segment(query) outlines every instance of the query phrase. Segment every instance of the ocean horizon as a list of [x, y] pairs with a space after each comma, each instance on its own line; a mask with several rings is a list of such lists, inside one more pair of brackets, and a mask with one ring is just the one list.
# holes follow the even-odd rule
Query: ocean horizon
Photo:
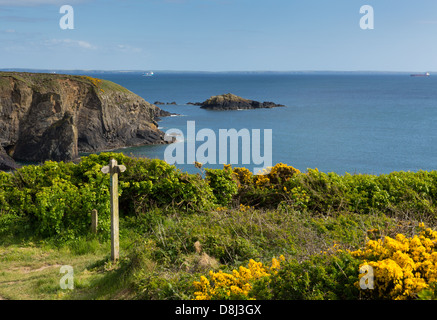
[[[323, 172], [375, 174], [382, 174], [399, 171], [435, 170], [437, 161], [437, 130], [434, 124], [437, 119], [437, 77], [410, 77], [408, 72], [379, 72], [375, 74], [355, 72], [301, 72], [210, 72], [154, 72], [153, 77], [145, 77], [139, 72], [128, 73], [120, 72], [102, 72], [98, 77], [120, 84], [151, 103], [159, 101], [165, 104], [159, 108], [180, 115], [175, 117], [164, 117], [158, 124], [162, 132], [171, 129], [181, 130], [186, 138], [187, 121], [195, 122], [196, 130], [210, 129], [217, 133], [221, 129], [273, 130], [272, 164], [285, 163], [305, 172], [309, 168], [317, 168]], [[235, 111], [209, 111], [186, 103], [206, 101], [210, 96], [231, 93], [247, 99], [276, 102], [287, 107], [281, 108]], [[118, 149], [114, 151], [134, 156], [164, 159], [165, 145]], [[192, 173], [199, 172], [192, 162], [175, 165], [182, 170]], [[239, 154], [240, 163], [232, 163], [236, 167], [256, 168], [254, 163], [241, 163], [241, 154]], [[204, 167], [223, 168], [223, 163], [208, 164]], [[95, 71], [88, 74], [96, 77]]]
[[139, 70], [133, 69], [120, 70], [80, 69], [44, 69], [22, 68], [0, 68], [0, 72], [19, 72], [42, 73], [50, 73], [69, 74], [74, 75], [79, 74], [83, 75], [100, 74], [141, 74], [152, 71], [156, 74], [238, 74], [331, 74], [333, 75], [340, 74], [383, 75], [396, 75], [413, 74], [429, 72], [431, 74], [437, 74], [437, 71], [427, 70], [410, 70], [412, 71], [404, 70], [400, 71], [392, 70], [281, 70], [203, 70], [175, 70], [143, 69]]
[[[437, 158], [437, 129], [434, 124], [437, 119], [437, 77], [411, 77], [406, 74], [351, 75], [347, 74], [233, 74], [223, 73], [201, 74], [161, 73], [155, 72], [155, 76], [149, 77], [133, 74], [110, 73], [101, 75], [101, 78], [115, 82], [127, 88], [151, 103], [158, 101], [165, 103], [160, 108], [181, 116], [162, 118], [158, 125], [164, 132], [170, 129], [178, 129], [186, 133], [187, 121], [195, 121], [196, 129], [208, 128], [218, 133], [218, 129], [269, 129], [273, 130], [272, 164], [283, 162], [305, 172], [309, 168], [317, 168], [324, 172], [381, 174], [400, 171], [435, 170]], [[236, 111], [208, 111], [186, 103], [191, 102], [201, 102], [212, 96], [229, 92], [248, 99], [260, 101], [271, 101], [287, 106], [282, 108]], [[118, 150], [128, 155], [163, 159], [166, 146], [145, 146]], [[192, 163], [176, 165], [184, 171], [199, 172]], [[224, 164], [204, 164], [208, 168], [222, 168]], [[257, 165], [238, 163], [232, 166], [244, 166], [251, 169]], [[173, 102], [177, 105], [167, 105]]]

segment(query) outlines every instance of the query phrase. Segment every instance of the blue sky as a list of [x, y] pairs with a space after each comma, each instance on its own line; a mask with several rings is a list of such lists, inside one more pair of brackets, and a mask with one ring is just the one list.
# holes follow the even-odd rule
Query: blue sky
[[[437, 0], [429, 0], [216, 0], [0, 0], [0, 68], [85, 69], [116, 70], [182, 70], [205, 71], [286, 71], [309, 70], [370, 71], [437, 71]], [[361, 30], [359, 23], [362, 16], [359, 11], [362, 5], [370, 5], [374, 8], [375, 26], [374, 30]], [[71, 5], [74, 10], [74, 30], [62, 30], [58, 25], [63, 14], [59, 13], [61, 5]]]

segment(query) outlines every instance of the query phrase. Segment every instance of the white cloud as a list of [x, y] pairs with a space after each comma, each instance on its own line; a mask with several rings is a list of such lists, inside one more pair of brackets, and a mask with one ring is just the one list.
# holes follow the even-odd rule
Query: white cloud
[[120, 44], [116, 46], [119, 51], [127, 53], [138, 53], [142, 52], [142, 49], [140, 48], [133, 47], [128, 45]]
[[95, 47], [88, 42], [84, 41], [76, 41], [75, 43], [80, 47], [88, 49], [95, 49]]
[[63, 39], [51, 39], [45, 41], [45, 45], [48, 46], [60, 46], [73, 47], [85, 49], [93, 50], [97, 48], [97, 47], [86, 41], [81, 40]]

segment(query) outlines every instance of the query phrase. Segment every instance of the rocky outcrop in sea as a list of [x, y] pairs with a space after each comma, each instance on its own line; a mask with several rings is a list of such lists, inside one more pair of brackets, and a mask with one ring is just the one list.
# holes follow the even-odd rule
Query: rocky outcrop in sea
[[284, 105], [278, 104], [271, 102], [260, 102], [243, 98], [230, 93], [221, 95], [213, 96], [205, 101], [200, 103], [189, 103], [187, 104], [198, 105], [203, 109], [214, 110], [233, 110], [254, 109], [265, 108], [284, 107]]

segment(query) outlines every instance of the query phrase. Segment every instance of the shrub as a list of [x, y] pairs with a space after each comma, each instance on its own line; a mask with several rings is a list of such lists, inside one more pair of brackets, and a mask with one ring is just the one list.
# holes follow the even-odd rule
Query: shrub
[[266, 300], [338, 300], [357, 299], [360, 292], [354, 285], [358, 277], [358, 270], [359, 260], [346, 253], [337, 253], [336, 255], [326, 254], [314, 255], [310, 259], [300, 262], [293, 260], [281, 264], [280, 270], [269, 277], [260, 279], [254, 283], [250, 296], [257, 299]]
[[346, 253], [342, 252], [335, 255], [326, 254], [314, 256], [310, 259], [299, 263], [295, 260], [286, 261], [282, 255], [279, 260], [274, 258], [270, 267], [264, 265], [251, 259], [247, 268], [243, 267], [228, 273], [221, 270], [217, 272], [209, 271], [209, 277], [201, 276], [200, 281], [194, 281], [195, 290], [195, 300], [259, 299], [257, 300], [309, 300], [358, 299], [359, 291], [354, 284], [358, 278], [358, 270], [359, 260]]
[[90, 225], [90, 216], [92, 209], [98, 209], [100, 221], [99, 227], [101, 231], [109, 231], [109, 194], [108, 190], [109, 178], [104, 179], [103, 174], [93, 180], [78, 179], [76, 164], [48, 161], [40, 166], [28, 165], [10, 174], [2, 173], [1, 179], [8, 177], [0, 190], [0, 201], [4, 202], [1, 210], [11, 218], [15, 217], [17, 223], [20, 221], [22, 229], [27, 229], [31, 226], [35, 234], [45, 237], [72, 238], [77, 235], [87, 233]]
[[[100, 234], [107, 236], [109, 231], [109, 175], [101, 173], [102, 167], [108, 165], [111, 158], [127, 167], [127, 171], [119, 176], [120, 214], [126, 216], [135, 214], [142, 215], [155, 208], [172, 209], [161, 211], [167, 214], [176, 210], [191, 212], [210, 212], [217, 203], [227, 204], [236, 192], [237, 186], [230, 169], [209, 172], [206, 180], [199, 175], [187, 174], [160, 160], [130, 158], [120, 153], [102, 153], [83, 157], [78, 164], [48, 161], [39, 166], [29, 165], [10, 173], [0, 173], [0, 214], [7, 215], [9, 220], [13, 218], [20, 219], [25, 217], [37, 234], [43, 237], [63, 237], [70, 238], [87, 233], [89, 229], [91, 210], [98, 209]], [[214, 187], [215, 195], [210, 185]]]
[[217, 169], [206, 169], [206, 179], [208, 183], [211, 188], [216, 199], [217, 204], [220, 205], [225, 206], [229, 204], [238, 191], [238, 187], [237, 182], [233, 174], [231, 167], [225, 165], [223, 170]]
[[432, 283], [425, 289], [418, 293], [418, 298], [421, 300], [437, 300], [437, 282], [433, 282], [435, 283]]
[[207, 211], [211, 209], [215, 201], [213, 193], [211, 188], [205, 180], [199, 175], [188, 174], [182, 172], [174, 166], [168, 164], [164, 161], [156, 159], [136, 159], [129, 162], [128, 169], [123, 175], [123, 179], [126, 183], [126, 187], [123, 190], [123, 198], [120, 202], [128, 212], [134, 212], [138, 214], [156, 207], [179, 209], [190, 211]]
[[239, 187], [248, 186], [252, 184], [253, 175], [251, 171], [249, 169], [242, 167], [243, 168], [238, 168], [238, 167], [233, 169], [233, 173], [237, 180], [239, 184]]
[[64, 237], [73, 237], [79, 234], [86, 234], [89, 230], [91, 218], [91, 210], [97, 209], [99, 216], [99, 230], [101, 234], [109, 234], [110, 219], [109, 212], [109, 193], [107, 189], [96, 190], [88, 184], [77, 187], [70, 182], [63, 179], [54, 179], [51, 187], [44, 187], [35, 195], [35, 215], [37, 219], [37, 232], [43, 236], [48, 237], [56, 235]]
[[424, 224], [420, 224], [421, 233], [410, 238], [406, 237], [402, 234], [398, 234], [394, 239], [387, 236], [383, 239], [373, 240], [368, 241], [365, 248], [352, 252], [353, 255], [364, 260], [360, 266], [368, 265], [372, 267], [374, 271], [374, 290], [366, 290], [365, 293], [369, 298], [403, 300], [416, 298], [418, 293], [424, 289], [428, 289], [431, 284], [437, 281], [437, 232], [425, 227]]
[[437, 196], [437, 171], [427, 172], [423, 171], [415, 172], [394, 172], [387, 175], [347, 174], [342, 176], [335, 173], [324, 173], [314, 169], [308, 169], [307, 173], [294, 175], [284, 183], [288, 191], [298, 186], [306, 193], [309, 198], [307, 205], [309, 210], [322, 213], [328, 213], [346, 211], [367, 214], [377, 212], [381, 212], [402, 218], [406, 216], [435, 223], [436, 213], [435, 200]]
[[287, 165], [282, 163], [278, 163], [272, 168], [268, 174], [269, 179], [271, 183], [276, 184], [282, 184], [289, 180], [290, 179], [295, 175], [300, 173], [300, 171], [299, 170]]
[[249, 293], [252, 287], [252, 282], [261, 278], [268, 277], [276, 272], [280, 267], [280, 261], [285, 259], [282, 256], [279, 261], [273, 257], [271, 266], [264, 266], [261, 262], [257, 262], [251, 259], [249, 262], [247, 267], [240, 266], [238, 270], [233, 270], [232, 273], [226, 273], [221, 270], [217, 272], [210, 271], [209, 274], [210, 280], [204, 276], [200, 276], [200, 281], [196, 281], [193, 283], [197, 290], [194, 294], [195, 296], [195, 300], [245, 300], [249, 299]]

